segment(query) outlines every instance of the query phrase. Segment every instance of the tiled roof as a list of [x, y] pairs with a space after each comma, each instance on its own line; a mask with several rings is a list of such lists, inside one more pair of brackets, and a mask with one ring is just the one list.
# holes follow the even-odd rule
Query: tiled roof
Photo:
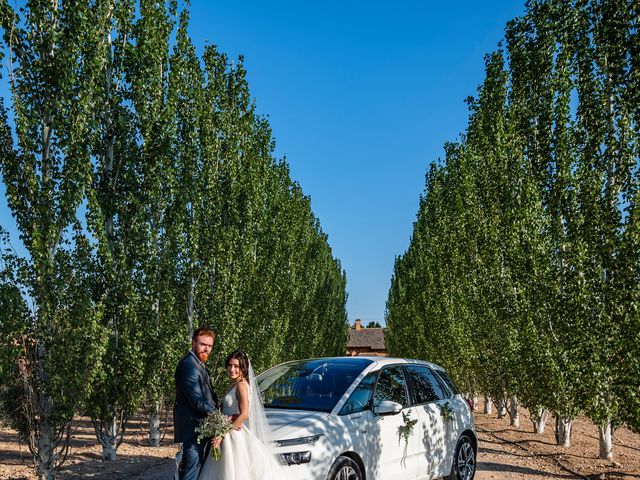
[[354, 328], [350, 328], [348, 337], [347, 348], [369, 348], [373, 350], [385, 350], [384, 329], [382, 328], [364, 328], [357, 330]]

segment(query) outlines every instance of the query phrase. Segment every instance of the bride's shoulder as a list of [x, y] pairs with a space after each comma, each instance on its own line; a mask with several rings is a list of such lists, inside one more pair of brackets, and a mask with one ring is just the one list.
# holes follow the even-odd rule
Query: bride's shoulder
[[240, 393], [241, 394], [246, 393], [249, 389], [249, 383], [245, 380], [243, 380], [239, 382], [235, 385], [236, 393]]

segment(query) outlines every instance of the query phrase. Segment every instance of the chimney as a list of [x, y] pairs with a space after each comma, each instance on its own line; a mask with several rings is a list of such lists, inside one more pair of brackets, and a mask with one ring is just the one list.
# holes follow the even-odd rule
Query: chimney
[[354, 327], [356, 330], [360, 330], [362, 329], [361, 320], [356, 318]]

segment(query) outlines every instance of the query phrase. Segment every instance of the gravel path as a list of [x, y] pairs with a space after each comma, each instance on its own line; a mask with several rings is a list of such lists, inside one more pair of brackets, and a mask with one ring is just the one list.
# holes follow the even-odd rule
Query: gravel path
[[[517, 430], [509, 426], [508, 419], [496, 419], [494, 415], [476, 414], [476, 423], [479, 442], [479, 451], [476, 480], [562, 480], [566, 479], [595, 480], [640, 479], [640, 435], [623, 428], [616, 430], [614, 439], [615, 461], [597, 460], [598, 437], [595, 426], [583, 418], [577, 419], [574, 425], [571, 448], [565, 449], [556, 446], [550, 421], [544, 434], [540, 435], [533, 434], [526, 410], [521, 417], [522, 426]], [[168, 431], [161, 447], [153, 448], [146, 445], [146, 424], [143, 418], [138, 418], [131, 423], [126, 440], [118, 450], [118, 459], [114, 462], [104, 462], [100, 460], [101, 449], [96, 443], [94, 432], [88, 419], [79, 416], [74, 422], [70, 459], [58, 476], [64, 480], [173, 480], [174, 458], [178, 446], [170, 442], [172, 431]], [[16, 432], [6, 428], [0, 428], [0, 480], [37, 480], [25, 445], [19, 442]]]
[[477, 473], [474, 480], [487, 480], [491, 479], [510, 480], [534, 480], [557, 479], [582, 479], [585, 477], [573, 475], [559, 468], [550, 457], [540, 456], [532, 454], [515, 444], [506, 441], [486, 430], [478, 429], [479, 447]]

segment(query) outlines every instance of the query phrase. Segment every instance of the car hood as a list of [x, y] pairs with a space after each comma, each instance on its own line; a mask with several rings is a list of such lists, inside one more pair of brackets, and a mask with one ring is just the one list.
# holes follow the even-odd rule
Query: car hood
[[324, 420], [331, 414], [325, 412], [320, 412], [300, 410], [274, 409], [266, 409], [266, 415], [269, 423], [273, 431], [275, 438], [280, 439], [292, 438], [297, 436], [312, 435], [323, 432], [313, 429], [313, 425]]

